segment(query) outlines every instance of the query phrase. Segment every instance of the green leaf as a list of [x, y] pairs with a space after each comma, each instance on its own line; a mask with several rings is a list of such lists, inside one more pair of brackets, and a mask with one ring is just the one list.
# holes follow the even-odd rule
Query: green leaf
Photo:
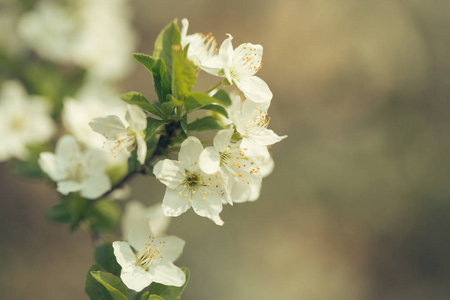
[[95, 255], [94, 253], [95, 261], [95, 262], [105, 270], [111, 273], [116, 275], [120, 275], [121, 268], [119, 264], [118, 264], [115, 256], [113, 247], [111, 243], [106, 243], [99, 246], [95, 249]]
[[139, 167], [139, 163], [137, 159], [136, 150], [135, 148], [131, 153], [131, 155], [128, 159], [128, 174], [132, 173]]
[[185, 100], [185, 104], [186, 112], [188, 113], [194, 110], [210, 104], [217, 104], [228, 105], [225, 100], [225, 102], [224, 102], [220, 99], [213, 97], [211, 97], [204, 93], [200, 92], [191, 92], [193, 93], [189, 93]]
[[74, 193], [63, 197], [62, 202], [55, 205], [50, 208], [46, 215], [47, 220], [57, 223], [65, 223], [69, 224], [72, 231], [76, 229], [81, 221], [85, 219], [88, 210], [89, 204], [89, 200], [81, 197], [78, 194]]
[[124, 296], [128, 294], [128, 289], [125, 285], [121, 280], [120, 278], [112, 274], [100, 271], [90, 271], [90, 273], [94, 278], [95, 279], [105, 287], [113, 298], [115, 300], [128, 300], [126, 296]]
[[153, 295], [151, 295], [146, 299], [151, 300], [164, 300], [166, 299], [157, 295], [151, 294]]
[[121, 95], [121, 99], [127, 103], [139, 106], [140, 108], [148, 112], [158, 116], [162, 116], [158, 109], [147, 100], [141, 93], [135, 92], [132, 91], [125, 94]]
[[91, 275], [91, 272], [96, 271], [100, 271], [101, 267], [97, 265], [93, 265], [89, 270], [86, 277], [85, 286], [85, 290], [86, 294], [90, 297], [91, 300], [114, 300], [106, 288]]
[[185, 118], [181, 119], [181, 122], [180, 122], [182, 130], [182, 134], [183, 132], [185, 136], [186, 134], [186, 138], [188, 134], [188, 130], [187, 117], [183, 117]]
[[166, 67], [164, 60], [160, 59], [158, 59], [155, 63], [152, 69], [152, 74], [153, 72], [155, 90], [158, 96], [160, 103], [162, 103], [166, 101], [167, 97], [171, 92], [172, 89], [171, 84], [171, 78], [169, 78], [172, 74], [167, 72]]
[[90, 208], [87, 218], [89, 222], [91, 229], [96, 232], [114, 232], [117, 228], [120, 221], [121, 211], [116, 201], [102, 200], [95, 202]]
[[212, 116], [207, 116], [196, 120], [189, 124], [188, 125], [188, 131], [199, 131], [212, 130], [216, 130], [223, 129], [223, 126], [219, 124], [216, 118]]
[[175, 98], [183, 99], [186, 94], [190, 93], [195, 84], [197, 80], [197, 66], [190, 60], [187, 57], [181, 49], [181, 46], [173, 47], [172, 54], [173, 61], [172, 84], [172, 92]]
[[207, 110], [209, 110], [220, 114], [228, 118], [228, 114], [226, 110], [223, 106], [215, 104], [209, 104], [211, 105], [206, 105], [202, 107], [200, 107], [200, 109]]
[[231, 100], [229, 95], [225, 90], [221, 89], [220, 90], [216, 92], [213, 96], [213, 98], [215, 98], [219, 100], [221, 104], [222, 104], [225, 106], [230, 106], [231, 104]]
[[154, 58], [148, 55], [139, 53], [134, 53], [133, 56], [135, 59], [136, 60], [142, 65], [152, 74], [153, 74], [153, 69], [152, 69], [156, 61]]
[[[182, 294], [188, 282], [189, 278], [189, 271], [187, 268], [183, 267], [180, 269], [185, 273], [186, 279], [186, 280], [183, 286], [179, 287], [170, 286], [166, 286], [155, 282], [150, 285], [149, 292], [152, 295], [157, 295], [161, 297], [163, 297], [163, 299], [173, 300], [177, 300], [181, 298], [181, 294]], [[160, 298], [156, 298], [154, 299], [158, 299]], [[148, 298], [151, 299], [153, 298]]]
[[[155, 42], [154, 50], [153, 55], [154, 58], [161, 58], [165, 63], [167, 67], [167, 71], [170, 76], [172, 73], [172, 50], [173, 46], [177, 46], [181, 47], [181, 36], [180, 31], [177, 24], [177, 19], [176, 19], [165, 27], [161, 32], [157, 38]], [[168, 81], [172, 82], [171, 76]]]
[[70, 223], [72, 219], [71, 214], [68, 210], [66, 204], [64, 203], [58, 203], [50, 208], [47, 212], [45, 216], [47, 220], [58, 223]]
[[149, 117], [150, 118], [147, 118], [146, 140], [149, 140], [154, 134], [159, 127], [169, 122], [169, 120], [157, 120]]
[[161, 109], [163, 112], [166, 118], [166, 119], [170, 119], [172, 117], [175, 106], [176, 106], [174, 102], [173, 101], [171, 102], [165, 102], [161, 104]]

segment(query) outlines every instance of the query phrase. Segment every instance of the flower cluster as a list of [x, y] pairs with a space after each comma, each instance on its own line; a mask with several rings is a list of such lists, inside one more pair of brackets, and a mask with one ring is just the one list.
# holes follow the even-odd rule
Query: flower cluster
[[[220, 215], [224, 205], [254, 201], [259, 199], [263, 178], [270, 174], [275, 164], [267, 147], [285, 139], [269, 129], [268, 111], [273, 95], [267, 84], [255, 75], [262, 65], [263, 46], [246, 42], [234, 49], [230, 33], [218, 48], [214, 36], [198, 33], [188, 34], [189, 22], [183, 18], [181, 31], [176, 20], [163, 29], [156, 40], [153, 55], [136, 53], [133, 57], [152, 74], [158, 101], [149, 101], [140, 93], [130, 92], [119, 97], [112, 87], [113, 82], [122, 78], [132, 65], [128, 62], [135, 40], [126, 6], [126, 0], [70, 1], [57, 2], [48, 0], [40, 0], [30, 9], [14, 16], [15, 20], [4, 20], [4, 24], [17, 23], [18, 47], [21, 51], [10, 49], [5, 53], [28, 53], [43, 66], [44, 71], [29, 71], [35, 79], [28, 82], [4, 81], [0, 90], [0, 132], [4, 137], [0, 145], [0, 161], [12, 159], [31, 161], [26, 170], [34, 164], [38, 175], [53, 182], [62, 200], [50, 209], [47, 218], [70, 226], [71, 230], [81, 227], [88, 230], [97, 246], [102, 233], [115, 233], [119, 227], [121, 206], [118, 202], [130, 197], [125, 188], [129, 180], [139, 174], [152, 175], [166, 187], [162, 202], [147, 208], [137, 201], [127, 202], [122, 220], [122, 240], [106, 243], [110, 248], [99, 246], [96, 251], [108, 251], [89, 272], [85, 290], [92, 299], [100, 293], [110, 293], [116, 299], [127, 297], [124, 286], [139, 293], [149, 286], [148, 293], [159, 292], [153, 283], [179, 288], [177, 298], [187, 281], [187, 271], [174, 265], [174, 261], [181, 255], [185, 242], [178, 237], [165, 235], [171, 218], [179, 216], [191, 208], [200, 216], [208, 218], [218, 225], [224, 224]], [[219, 83], [205, 92], [193, 91], [200, 70], [219, 78]], [[104, 285], [107, 289], [90, 291], [89, 279]], [[201, 140], [200, 131], [210, 132], [209, 140]], [[30, 150], [35, 143], [42, 147], [37, 150]], [[201, 118], [192, 120], [193, 111]], [[115, 261], [104, 263], [109, 257], [114, 257]], [[57, 131], [58, 120], [64, 127]], [[64, 78], [66, 72], [75, 75]]]

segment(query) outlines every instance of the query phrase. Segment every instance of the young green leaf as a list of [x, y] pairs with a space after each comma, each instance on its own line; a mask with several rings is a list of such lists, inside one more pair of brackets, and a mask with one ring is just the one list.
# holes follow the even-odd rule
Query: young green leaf
[[141, 93], [135, 92], [132, 91], [125, 94], [121, 95], [121, 99], [126, 102], [130, 104], [139, 106], [142, 109], [157, 116], [161, 116], [161, 112], [144, 97]]
[[57, 223], [70, 223], [72, 219], [71, 216], [70, 212], [68, 211], [67, 206], [65, 203], [58, 203], [50, 208], [47, 212], [45, 216], [47, 220]]
[[188, 113], [194, 110], [207, 105], [214, 104], [218, 104], [227, 105], [225, 100], [225, 102], [224, 102], [220, 99], [219, 98], [211, 97], [204, 93], [200, 92], [193, 92], [188, 94], [185, 100], [185, 104], [186, 112]]
[[213, 96], [213, 98], [215, 98], [219, 100], [221, 104], [222, 104], [225, 106], [230, 106], [231, 104], [231, 100], [229, 95], [225, 90], [221, 89], [220, 90], [216, 92]]
[[113, 274], [118, 275], [120, 274], [121, 268], [116, 259], [113, 248], [111, 243], [106, 243], [99, 246], [95, 249], [95, 253], [94, 256], [95, 258], [95, 262], [105, 270]]
[[188, 131], [199, 131], [212, 130], [216, 130], [223, 129], [223, 126], [219, 124], [216, 118], [212, 116], [207, 116], [196, 120], [189, 124], [188, 125]]
[[228, 118], [228, 114], [226, 110], [223, 106], [215, 104], [209, 104], [211, 105], [206, 105], [199, 108], [200, 109], [205, 110], [209, 110], [220, 114]]
[[167, 72], [166, 64], [163, 59], [158, 59], [153, 66], [152, 70], [154, 81], [155, 90], [158, 96], [160, 103], [166, 102], [167, 95], [171, 94], [172, 89], [171, 84], [171, 73]]
[[153, 74], [153, 69], [152, 69], [156, 61], [154, 58], [148, 55], [139, 53], [134, 53], [133, 56], [135, 59], [136, 60], [142, 65], [152, 74]]
[[86, 277], [85, 286], [85, 291], [91, 300], [114, 300], [113, 298], [105, 287], [92, 276], [91, 272], [94, 271], [100, 271], [101, 267], [97, 265], [93, 265], [89, 270]]
[[[157, 295], [163, 298], [163, 299], [172, 300], [179, 300], [181, 297], [181, 295], [186, 287], [187, 284], [189, 279], [189, 271], [187, 268], [183, 267], [181, 268], [184, 273], [185, 273], [186, 279], [186, 280], [183, 286], [179, 287], [171, 286], [166, 286], [155, 282], [150, 285], [149, 291], [150, 297], [153, 295]], [[154, 298], [155, 300], [160, 298]], [[153, 298], [149, 298], [147, 299], [151, 299]]]
[[[161, 58], [166, 63], [168, 74], [171, 75], [172, 73], [172, 46], [181, 46], [181, 36], [180, 31], [177, 24], [177, 19], [176, 19], [165, 27], [161, 32], [157, 38], [155, 42], [154, 50], [153, 55], [154, 58]], [[169, 77], [170, 81], [172, 80], [170, 75]]]
[[100, 271], [90, 271], [90, 274], [100, 283], [106, 288], [114, 300], [129, 300], [126, 296], [128, 293], [128, 289], [125, 285], [120, 278], [112, 274]]
[[172, 82], [172, 92], [175, 98], [183, 99], [186, 94], [190, 93], [195, 84], [197, 80], [198, 67], [190, 60], [187, 57], [181, 50], [181, 46], [174, 46], [172, 52], [173, 63]]
[[149, 140], [154, 134], [159, 127], [169, 122], [169, 120], [160, 120], [154, 119], [149, 117], [150, 118], [147, 118], [146, 140]]

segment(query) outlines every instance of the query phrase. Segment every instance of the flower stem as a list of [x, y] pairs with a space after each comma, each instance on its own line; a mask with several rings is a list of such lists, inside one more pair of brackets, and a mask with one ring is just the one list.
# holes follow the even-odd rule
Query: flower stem
[[206, 93], [208, 94], [217, 88], [222, 85], [223, 80], [220, 80], [217, 84], [210, 88]]

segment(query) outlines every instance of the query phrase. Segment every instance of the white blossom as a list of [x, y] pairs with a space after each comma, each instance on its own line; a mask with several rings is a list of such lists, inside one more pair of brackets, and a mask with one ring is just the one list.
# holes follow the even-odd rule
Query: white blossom
[[[85, 146], [91, 148], [107, 149], [103, 148], [104, 137], [93, 131], [89, 125], [90, 120], [107, 115], [118, 115], [123, 116], [126, 112], [126, 105], [120, 98], [109, 86], [96, 81], [90, 80], [77, 93], [73, 98], [65, 98], [61, 116], [64, 126], [69, 133]], [[115, 159], [109, 150], [105, 151], [109, 165], [117, 165], [126, 163], [127, 157], [126, 152]]]
[[187, 54], [188, 58], [205, 71], [209, 73], [215, 74], [219, 72], [221, 68], [221, 64], [218, 58], [218, 54], [217, 43], [214, 37], [210, 34], [206, 35], [198, 33], [187, 35], [187, 31], [189, 26], [188, 20], [186, 18], [181, 21], [182, 25], [181, 34], [181, 45], [184, 49], [187, 46], [189, 46]]
[[132, 53], [136, 44], [136, 34], [132, 27], [128, 0], [103, 0], [53, 1], [43, 0], [38, 3], [34, 9], [23, 14], [18, 25], [18, 33], [25, 43], [42, 57], [59, 63], [75, 64], [88, 70], [88, 75], [105, 80], [117, 80], [122, 78], [129, 72], [132, 65]]
[[287, 137], [288, 136], [279, 136], [271, 130], [266, 128], [270, 122], [267, 111], [269, 107], [270, 103], [256, 103], [246, 99], [239, 109], [234, 110], [230, 117], [231, 120], [242, 137], [242, 141], [240, 146], [244, 151], [245, 154], [249, 156], [258, 156], [269, 157], [270, 155], [268, 151], [267, 146], [278, 142]]
[[209, 218], [218, 225], [224, 225], [219, 215], [222, 209], [222, 201], [232, 202], [226, 190], [225, 185], [227, 179], [219, 172], [212, 174], [205, 174], [199, 167], [199, 156], [203, 149], [201, 142], [195, 137], [189, 136], [182, 144], [178, 156], [178, 161], [166, 159], [158, 162], [155, 166], [153, 171], [157, 179], [167, 186], [162, 206], [164, 213], [168, 216], [178, 216], [185, 212], [192, 206], [194, 210], [198, 215]]
[[52, 137], [56, 130], [54, 123], [50, 116], [50, 111], [48, 103], [48, 99], [38, 96], [30, 96], [19, 82], [15, 81], [4, 81], [1, 87], [0, 96], [0, 134], [2, 138], [0, 141], [0, 162], [12, 158], [27, 159], [29, 152], [26, 145], [45, 142]]
[[41, 153], [38, 162], [42, 170], [53, 180], [57, 182], [57, 189], [61, 194], [66, 195], [69, 193], [79, 191], [81, 196], [90, 199], [94, 199], [99, 197], [111, 188], [110, 180], [106, 173], [107, 162], [104, 154], [101, 150], [95, 149], [88, 149], [83, 151], [73, 136], [66, 135], [60, 138], [56, 146], [55, 153], [45, 152]]
[[223, 76], [228, 80], [230, 84], [235, 84], [244, 94], [246, 98], [258, 103], [263, 103], [270, 102], [273, 96], [273, 95], [268, 86], [262, 79], [253, 75], [262, 67], [262, 61], [263, 47], [260, 45], [256, 45], [249, 43], [242, 44], [235, 49], [234, 50], [231, 42], [233, 38], [229, 33], [227, 38], [221, 45], [218, 56], [222, 65], [222, 70], [217, 75]]
[[207, 147], [200, 153], [199, 164], [201, 169], [208, 174], [217, 172], [220, 170], [229, 177], [227, 187], [233, 202], [244, 202], [248, 200], [252, 201], [257, 199], [258, 194], [254, 200], [254, 190], [260, 188], [262, 176], [260, 172], [260, 168], [255, 160], [247, 156], [240, 147], [241, 142], [232, 143], [231, 138], [234, 132], [234, 128], [220, 130], [216, 135], [213, 141], [213, 146]]
[[115, 156], [119, 154], [124, 150], [130, 152], [137, 147], [137, 155], [138, 161], [144, 165], [147, 151], [147, 146], [144, 139], [145, 135], [145, 130], [147, 126], [147, 118], [144, 112], [137, 106], [128, 104], [125, 118], [128, 123], [127, 127], [117, 115], [110, 115], [106, 117], [93, 119], [89, 124], [91, 126], [92, 130], [104, 136], [109, 142], [113, 143], [112, 152]]
[[114, 254], [118, 263], [122, 268], [120, 276], [125, 285], [129, 288], [139, 292], [154, 282], [170, 286], [181, 286], [185, 283], [186, 279], [185, 275], [182, 270], [173, 264], [173, 261], [177, 259], [181, 254], [185, 243], [182, 239], [174, 236], [162, 237], [154, 237], [149, 227], [149, 223], [147, 219], [138, 219], [128, 233], [128, 242], [120, 241], [113, 242]]
[[122, 233], [126, 234], [131, 228], [135, 220], [144, 218], [148, 219], [149, 225], [153, 233], [156, 237], [164, 235], [170, 223], [170, 218], [163, 213], [160, 202], [149, 207], [144, 207], [142, 203], [138, 201], [131, 201], [126, 204], [124, 213], [122, 221]]

